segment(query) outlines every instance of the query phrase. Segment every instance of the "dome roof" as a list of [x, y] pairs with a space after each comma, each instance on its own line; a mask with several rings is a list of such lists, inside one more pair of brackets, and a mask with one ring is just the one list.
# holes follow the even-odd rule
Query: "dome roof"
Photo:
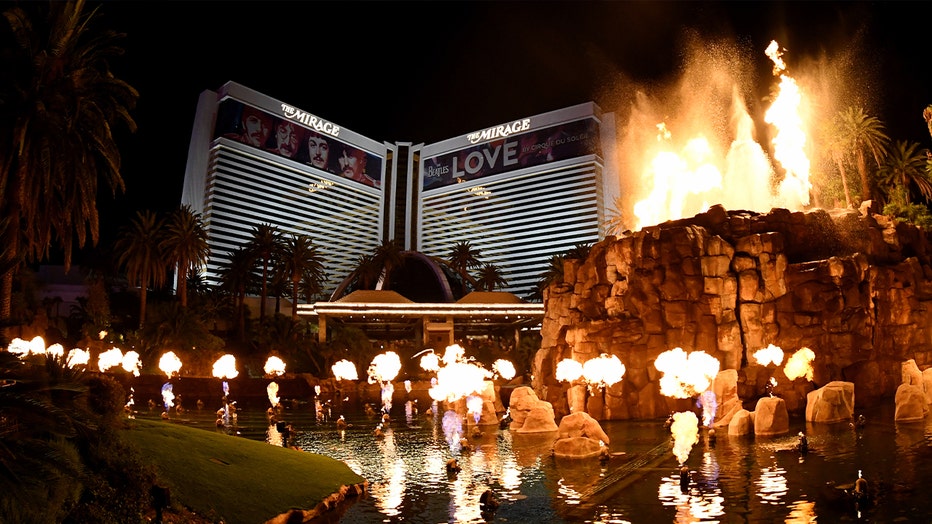
[[[375, 291], [385, 291], [390, 290], [413, 302], [420, 303], [453, 303], [473, 290], [469, 284], [464, 288], [461, 277], [443, 261], [416, 251], [402, 251], [401, 255], [402, 263], [393, 269], [387, 280], [381, 279], [375, 287]], [[340, 283], [330, 298], [330, 302], [337, 301], [352, 293], [363, 290], [354, 271]]]

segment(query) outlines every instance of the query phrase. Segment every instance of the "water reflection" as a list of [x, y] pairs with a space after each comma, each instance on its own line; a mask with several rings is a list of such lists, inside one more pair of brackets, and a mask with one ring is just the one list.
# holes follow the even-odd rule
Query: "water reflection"
[[[372, 435], [379, 418], [346, 412], [347, 427], [337, 430], [335, 421], [318, 418], [319, 407], [312, 404], [303, 409], [288, 408], [280, 417], [293, 427], [290, 440], [303, 451], [319, 453], [341, 460], [370, 482], [370, 492], [345, 511], [342, 522], [483, 522], [490, 517], [482, 514], [477, 500], [489, 488], [502, 503], [492, 519], [503, 522], [590, 522], [595, 523], [688, 522], [786, 523], [880, 521], [913, 521], [917, 515], [932, 515], [932, 503], [923, 492], [932, 480], [932, 468], [925, 467], [932, 455], [932, 420], [911, 424], [894, 424], [891, 411], [872, 413], [863, 429], [843, 424], [813, 425], [798, 421], [785, 436], [763, 438], [727, 436], [722, 431], [714, 442], [704, 439], [693, 447], [685, 464], [692, 473], [687, 491], [681, 490], [676, 457], [660, 457], [660, 463], [639, 466], [613, 484], [616, 474], [671, 438], [661, 421], [604, 422], [603, 427], [611, 439], [611, 457], [607, 462], [558, 460], [550, 455], [554, 434], [518, 434], [484, 425], [482, 438], [468, 438], [471, 450], [453, 454], [436, 411], [414, 415], [398, 405], [398, 420], [386, 424], [381, 439]], [[181, 423], [282, 445], [281, 431], [265, 417], [264, 408], [240, 409], [236, 426], [216, 428], [212, 411], [190, 411], [165, 423]], [[855, 507], [850, 492], [860, 469], [871, 484], [874, 503], [867, 507]], [[798, 431], [806, 431], [810, 451], [803, 456], [796, 448]], [[446, 472], [446, 461], [456, 456], [462, 469], [453, 475]], [[136, 416], [158, 419], [158, 410]], [[598, 491], [607, 484], [619, 489]]]

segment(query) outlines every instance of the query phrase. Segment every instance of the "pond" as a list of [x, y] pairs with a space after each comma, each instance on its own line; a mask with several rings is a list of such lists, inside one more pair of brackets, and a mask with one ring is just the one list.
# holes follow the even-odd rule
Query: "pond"
[[[561, 460], [550, 456], [553, 435], [519, 435], [495, 426], [481, 426], [484, 436], [469, 439], [473, 449], [454, 455], [442, 427], [440, 414], [415, 413], [410, 403], [394, 409], [380, 439], [373, 434], [380, 416], [355, 410], [344, 414], [348, 427], [339, 430], [334, 417], [319, 419], [313, 406], [305, 404], [285, 409], [283, 417], [292, 427], [292, 443], [302, 449], [341, 460], [370, 482], [369, 493], [352, 503], [341, 516], [339, 522], [589, 522], [593, 523], [720, 522], [756, 523], [865, 522], [931, 522], [932, 498], [926, 494], [932, 475], [932, 416], [919, 423], [895, 424], [892, 406], [865, 411], [867, 425], [853, 429], [848, 423], [813, 424], [791, 419], [791, 432], [780, 437], [728, 436], [723, 428], [712, 442], [703, 428], [685, 464], [691, 472], [688, 490], [680, 489], [679, 465], [671, 450], [671, 436], [663, 420], [601, 422], [611, 440], [609, 460]], [[240, 408], [235, 425], [217, 429], [215, 413], [207, 408], [171, 416], [177, 422], [281, 445], [281, 433], [267, 421], [266, 406]], [[848, 493], [860, 472], [869, 480], [871, 503], [859, 507]], [[489, 488], [502, 503], [494, 513], [481, 513], [478, 499]], [[809, 452], [804, 455], [795, 449], [800, 430], [808, 435]], [[447, 473], [446, 461], [457, 455], [460, 472]], [[158, 418], [159, 409], [137, 415]]]

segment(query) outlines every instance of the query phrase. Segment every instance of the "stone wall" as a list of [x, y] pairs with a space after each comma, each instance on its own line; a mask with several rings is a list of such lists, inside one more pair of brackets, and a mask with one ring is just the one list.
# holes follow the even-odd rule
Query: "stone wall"
[[[753, 407], [771, 376], [778, 381], [773, 394], [785, 399], [790, 412], [803, 412], [807, 392], [834, 380], [853, 381], [859, 406], [895, 395], [903, 360], [914, 359], [922, 370], [932, 364], [932, 342], [930, 338], [932, 289], [931, 246], [927, 232], [863, 209], [798, 212], [776, 209], [766, 214], [726, 210], [718, 205], [705, 213], [605, 239], [593, 246], [586, 260], [565, 260], [563, 281], [552, 284], [543, 294], [546, 314], [542, 324], [542, 344], [534, 362], [534, 388], [540, 398], [553, 403], [558, 418], [569, 412], [565, 394], [571, 385], [555, 381], [555, 364], [566, 357], [584, 362], [603, 353], [616, 354], [627, 368], [624, 380], [605, 391], [604, 419], [653, 418], [692, 407], [692, 400], [673, 400], [659, 394], [659, 373], [652, 365], [658, 354], [678, 346], [688, 352], [703, 351], [719, 359], [722, 368], [739, 370], [738, 394]], [[755, 364], [752, 353], [771, 344], [784, 349], [785, 359], [804, 346], [815, 352], [813, 380], [788, 380], [780, 368]]]

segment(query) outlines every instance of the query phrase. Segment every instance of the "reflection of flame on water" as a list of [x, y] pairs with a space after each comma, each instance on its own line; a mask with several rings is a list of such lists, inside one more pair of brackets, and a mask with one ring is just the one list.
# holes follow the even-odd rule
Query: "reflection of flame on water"
[[278, 396], [279, 386], [275, 381], [268, 383], [267, 390], [267, 395], [272, 407], [278, 406], [280, 402], [280, 397]]
[[163, 403], [165, 411], [168, 412], [174, 405], [173, 401], [175, 397], [173, 393], [173, 385], [169, 382], [165, 382], [161, 388], [161, 394], [163, 399]]
[[698, 442], [698, 419], [694, 413], [689, 411], [685, 412], [678, 412], [673, 414], [673, 422], [670, 429], [674, 439], [674, 446], [673, 451], [680, 465], [685, 463], [693, 446]]
[[459, 415], [455, 411], [449, 410], [444, 413], [442, 421], [442, 426], [446, 440], [449, 446], [451, 454], [455, 456], [460, 453], [461, 445], [461, 440], [463, 433], [462, 424], [462, 420]]
[[796, 378], [805, 377], [808, 381], [813, 381], [813, 370], [811, 363], [815, 357], [814, 352], [807, 347], [803, 347], [794, 353], [787, 361], [784, 371], [785, 375], [791, 380], [795, 380]]
[[336, 362], [332, 365], [331, 369], [334, 375], [337, 380], [358, 380], [358, 374], [354, 363], [348, 360], [344, 359]]
[[664, 506], [674, 506], [678, 509], [674, 520], [677, 524], [695, 522], [718, 522], [725, 515], [724, 498], [721, 494], [721, 489], [716, 486], [704, 486], [699, 494], [685, 493], [681, 490], [678, 476], [663, 477], [658, 489], [658, 498]]
[[678, 347], [660, 354], [655, 361], [655, 367], [664, 374], [660, 380], [661, 391], [663, 395], [675, 398], [688, 398], [699, 394], [708, 389], [718, 372], [720, 367], [718, 360], [702, 351], [693, 352], [687, 355], [685, 351]]
[[778, 466], [761, 469], [761, 477], [755, 482], [757, 495], [762, 499], [762, 503], [778, 505], [781, 504], [781, 499], [787, 494], [788, 490], [787, 480], [785, 476], [786, 470]]

